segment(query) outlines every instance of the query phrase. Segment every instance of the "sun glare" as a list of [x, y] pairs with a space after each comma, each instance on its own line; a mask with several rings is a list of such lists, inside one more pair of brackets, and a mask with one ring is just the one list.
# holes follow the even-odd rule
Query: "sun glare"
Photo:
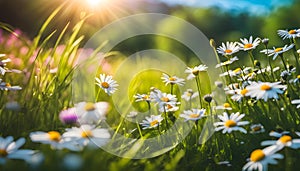
[[102, 5], [108, 2], [110, 0], [86, 0], [88, 4], [92, 7], [100, 5]]

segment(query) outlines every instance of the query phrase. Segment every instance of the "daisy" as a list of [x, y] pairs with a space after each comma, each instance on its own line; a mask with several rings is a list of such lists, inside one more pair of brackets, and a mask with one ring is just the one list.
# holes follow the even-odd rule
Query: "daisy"
[[270, 131], [269, 136], [275, 137], [278, 138], [283, 137], [281, 136], [287, 135], [291, 132], [287, 131], [284, 131], [281, 129], [277, 129], [276, 131], [272, 130], [274, 131]]
[[82, 124], [95, 124], [99, 122], [101, 120], [106, 119], [105, 115], [106, 115], [108, 111], [109, 105], [107, 102], [99, 102], [95, 103], [87, 102], [81, 102], [75, 105], [76, 111], [76, 113], [79, 119], [78, 120], [79, 123]]
[[216, 68], [218, 68], [222, 66], [226, 66], [232, 64], [234, 62], [239, 60], [237, 56], [236, 56], [232, 58], [230, 58], [230, 59], [226, 61], [216, 65]]
[[180, 114], [180, 118], [181, 117], [185, 119], [185, 121], [192, 120], [194, 121], [202, 119], [204, 116], [205, 118], [205, 115], [206, 109], [191, 109], [193, 110], [189, 110], [183, 111], [183, 114]]
[[0, 90], [3, 90], [8, 91], [6, 90], [14, 91], [21, 90], [23, 89], [19, 86], [13, 86], [9, 83], [3, 82], [1, 78], [0, 81]]
[[236, 42], [226, 42], [226, 46], [223, 42], [222, 45], [223, 46], [218, 47], [217, 50], [218, 53], [224, 56], [229, 56], [239, 51], [239, 47]]
[[166, 85], [170, 84], [172, 85], [176, 84], [180, 86], [182, 86], [186, 83], [184, 82], [185, 80], [181, 78], [179, 78], [176, 76], [170, 76], [164, 73], [163, 72], [163, 76], [161, 78], [165, 84]]
[[198, 97], [199, 93], [197, 92], [195, 92], [191, 89], [187, 89], [183, 94], [181, 97], [183, 99], [187, 101], [191, 101], [190, 100], [195, 98]]
[[254, 124], [250, 126], [251, 132], [252, 133], [254, 134], [261, 133], [265, 132], [264, 126], [261, 124]]
[[235, 76], [239, 76], [243, 74], [248, 74], [249, 72], [250, 69], [251, 71], [251, 67], [247, 67], [243, 69], [239, 68], [234, 69], [236, 70], [230, 70], [227, 72], [223, 72], [225, 73], [220, 74], [220, 76], [225, 76], [229, 75], [231, 77]]
[[260, 99], [264, 99], [264, 101], [266, 101], [271, 98], [277, 99], [279, 98], [278, 94], [282, 94], [287, 87], [286, 85], [281, 85], [280, 82], [276, 82], [272, 83], [268, 82], [253, 82], [248, 86], [245, 88], [249, 91], [246, 94], [246, 96], [250, 96], [251, 98], [255, 98], [254, 97], [258, 100]]
[[279, 36], [283, 38], [283, 40], [287, 38], [290, 39], [298, 37], [300, 37], [300, 29], [293, 29], [288, 31], [286, 30], [278, 30], [277, 32]]
[[111, 78], [113, 77], [108, 75], [102, 74], [100, 74], [100, 78], [96, 77], [95, 76], [96, 84], [97, 85], [102, 89], [109, 95], [112, 95], [117, 89], [118, 88], [115, 88], [119, 86], [116, 81]]
[[242, 100], [245, 96], [248, 91], [248, 90], [244, 88], [245, 89], [238, 89], [227, 91], [226, 94], [230, 94], [232, 95], [231, 98], [233, 100], [239, 102], [243, 101]]
[[22, 160], [29, 161], [33, 154], [37, 153], [36, 152], [32, 150], [23, 149], [19, 150], [19, 149], [25, 142], [25, 138], [21, 138], [14, 142], [12, 136], [5, 137], [7, 138], [0, 137], [0, 164], [4, 164], [5, 163], [7, 159], [18, 159]]
[[134, 94], [135, 102], [146, 101], [147, 102], [151, 102], [152, 100], [150, 95], [146, 94], [136, 94], [135, 96]]
[[[12, 61], [9, 59], [3, 59], [5, 60], [0, 60], [0, 74], [4, 75], [7, 71], [9, 71], [5, 66], [7, 65], [5, 64]], [[4, 54], [0, 54], [0, 58], [4, 57], [5, 55]]]
[[173, 106], [177, 106], [175, 105], [179, 104], [177, 101], [176, 95], [169, 94], [165, 93], [163, 93], [160, 91], [152, 91], [150, 94], [151, 98], [156, 102], [158, 103], [159, 107], [159, 108], [163, 108], [163, 110], [166, 106], [170, 105]]
[[231, 105], [228, 103], [224, 103], [223, 105], [219, 106], [215, 106], [215, 109], [218, 110], [232, 110]]
[[256, 38], [253, 42], [253, 38], [251, 35], [248, 41], [245, 37], [244, 39], [240, 39], [242, 43], [237, 42], [239, 43], [238, 44], [240, 48], [240, 50], [242, 50], [246, 51], [254, 49], [258, 46], [260, 42], [260, 38]]
[[164, 118], [160, 115], [151, 115], [150, 117], [146, 117], [146, 119], [141, 122], [143, 123], [139, 123], [143, 126], [143, 129], [149, 129], [154, 128], [158, 126], [159, 126], [159, 125], [163, 119]]
[[82, 150], [82, 148], [77, 142], [73, 141], [68, 141], [64, 140], [59, 132], [55, 131], [51, 131], [47, 132], [37, 131], [38, 132], [34, 132], [30, 133], [30, 137], [33, 142], [39, 142], [43, 144], [50, 144], [52, 149], [56, 149], [60, 150], [65, 148], [70, 150], [73, 151], [78, 151]]
[[88, 146], [86, 145], [92, 146], [90, 145], [102, 146], [106, 144], [111, 136], [108, 130], [107, 129], [99, 128], [95, 128], [95, 126], [87, 125], [81, 125], [79, 128], [75, 127], [70, 128], [66, 129], [66, 132], [61, 136], [68, 141], [75, 141], [82, 146]]
[[225, 111], [223, 114], [224, 115], [218, 115], [218, 117], [221, 121], [222, 122], [218, 122], [214, 123], [215, 128], [215, 132], [216, 131], [224, 130], [222, 132], [223, 134], [227, 133], [231, 133], [233, 131], [239, 131], [243, 133], [247, 133], [247, 131], [243, 128], [239, 126], [243, 126], [249, 124], [249, 122], [247, 121], [239, 121], [246, 115], [244, 114], [240, 114], [239, 112], [235, 113], [232, 113], [229, 117], [228, 115]]
[[76, 113], [76, 108], [68, 108], [70, 109], [63, 110], [59, 113], [59, 117], [60, 121], [64, 124], [74, 124], [78, 123], [78, 115]]
[[285, 52], [286, 52], [294, 47], [294, 44], [290, 44], [292, 45], [287, 46], [289, 45], [285, 45], [284, 47], [279, 47], [277, 48], [273, 47], [273, 49], [265, 49], [259, 52], [264, 53], [269, 56], [273, 56], [273, 60], [275, 60], [276, 59], [278, 55], [283, 54]]
[[300, 82], [300, 75], [296, 75], [298, 76], [293, 80], [291, 80], [295, 83], [296, 83]]
[[172, 104], [168, 104], [165, 106], [160, 108], [159, 111], [162, 112], [174, 112], [180, 109], [179, 108], [179, 107], [175, 105], [180, 104], [178, 101], [178, 103]]
[[194, 78], [199, 75], [199, 72], [207, 71], [207, 68], [209, 68], [205, 65], [198, 65], [200, 66], [196, 66], [193, 68], [187, 67], [187, 70], [186, 68], [185, 73], [190, 74], [187, 76], [187, 80], [190, 80]]
[[295, 108], [300, 108], [300, 99], [294, 99], [296, 100], [292, 100], [291, 103], [292, 104], [297, 104], [297, 107]]
[[299, 149], [300, 147], [300, 139], [294, 139], [290, 136], [288, 135], [284, 135], [282, 136], [277, 140], [268, 140], [261, 142], [261, 145], [264, 146], [276, 146], [276, 147], [278, 151], [284, 148], [285, 147], [289, 147], [293, 149]]
[[277, 151], [273, 148], [275, 147], [270, 146], [261, 150], [262, 149], [257, 149], [251, 152], [250, 157], [248, 160], [249, 162], [244, 165], [242, 169], [243, 170], [247, 170], [251, 171], [254, 170], [263, 171], [268, 169], [268, 164], [277, 164], [277, 161], [274, 159], [282, 159], [284, 158], [282, 154], [274, 153]]

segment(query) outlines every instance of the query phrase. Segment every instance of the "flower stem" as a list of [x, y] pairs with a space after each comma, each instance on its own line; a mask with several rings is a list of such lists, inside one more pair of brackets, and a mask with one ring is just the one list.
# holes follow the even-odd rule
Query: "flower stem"
[[201, 90], [201, 85], [199, 76], [197, 76], [196, 79], [197, 86], [199, 95], [198, 98], [199, 96], [200, 108], [202, 108], [202, 103]]

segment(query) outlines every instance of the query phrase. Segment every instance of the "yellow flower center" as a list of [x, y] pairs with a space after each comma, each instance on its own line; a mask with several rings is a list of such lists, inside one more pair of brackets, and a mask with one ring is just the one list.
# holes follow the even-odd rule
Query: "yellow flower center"
[[226, 48], [225, 53], [232, 53], [232, 50], [228, 49], [227, 50]]
[[251, 153], [250, 158], [251, 161], [255, 162], [263, 160], [265, 157], [265, 155], [261, 149], [256, 149], [258, 150], [255, 150]]
[[199, 70], [197, 69], [193, 69], [192, 72], [196, 77], [199, 73]]
[[253, 44], [252, 44], [248, 43], [250, 44], [246, 44], [245, 43], [244, 48], [252, 48], [253, 46]]
[[192, 114], [190, 114], [190, 118], [197, 118], [201, 115], [194, 113]]
[[82, 137], [85, 138], [92, 137], [93, 136], [91, 131], [89, 130], [85, 130], [87, 131], [83, 131], [81, 134]]
[[283, 48], [277, 48], [273, 51], [278, 52], [279, 52], [283, 50]]
[[94, 103], [89, 102], [85, 104], [85, 110], [88, 111], [94, 111], [96, 108], [94, 104]]
[[297, 78], [300, 79], [300, 75], [297, 75]]
[[106, 82], [102, 82], [101, 85], [103, 88], [109, 88], [109, 84]]
[[225, 126], [229, 128], [232, 127], [233, 127], [237, 125], [235, 121], [231, 120], [227, 120], [225, 123]]
[[176, 81], [176, 78], [172, 77], [171, 78], [170, 76], [169, 81]]
[[295, 30], [291, 30], [287, 33], [292, 34], [296, 34], [296, 31]]
[[148, 100], [150, 98], [149, 95], [145, 95], [141, 98], [144, 100]]
[[152, 120], [154, 121], [150, 122], [150, 125], [151, 127], [154, 126], [159, 123], [158, 120]]
[[255, 126], [257, 127], [253, 127], [252, 130], [256, 132], [261, 130], [261, 126]]
[[52, 131], [48, 132], [48, 133], [50, 140], [58, 142], [59, 140], [60, 142], [61, 137], [60, 133], [56, 131]]
[[225, 103], [222, 105], [226, 108], [229, 108], [230, 106], [230, 104], [229, 103]]
[[5, 86], [7, 87], [11, 87], [11, 84], [10, 83], [6, 83]]
[[161, 101], [165, 102], [169, 102], [169, 98], [165, 97], [163, 97], [162, 96]]
[[263, 90], [267, 91], [272, 89], [272, 87], [266, 84], [264, 84], [259, 88], [262, 90]]
[[292, 141], [292, 137], [287, 135], [285, 135], [283, 136], [278, 140], [284, 144], [286, 144], [288, 142]]
[[242, 89], [244, 90], [241, 90], [240, 94], [244, 96], [245, 96], [248, 91], [247, 89]]
[[6, 150], [4, 149], [0, 149], [0, 159], [2, 157], [6, 157], [8, 154]]
[[167, 109], [172, 109], [174, 107], [172, 105], [168, 104], [167, 105]]
[[237, 73], [241, 71], [241, 68], [238, 68], [236, 69], [232, 72]]

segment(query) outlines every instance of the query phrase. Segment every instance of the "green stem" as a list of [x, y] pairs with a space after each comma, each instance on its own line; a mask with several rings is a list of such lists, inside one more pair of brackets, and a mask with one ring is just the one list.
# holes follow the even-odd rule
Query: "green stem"
[[252, 62], [253, 67], [255, 67], [254, 62], [254, 58], [251, 50], [249, 51], [248, 52], [249, 56]]
[[288, 71], [288, 70], [285, 60], [284, 62], [283, 54], [278, 55], [280, 56], [284, 66], [285, 70]]
[[198, 94], [200, 104], [200, 108], [202, 108], [202, 103], [201, 90], [201, 85], [199, 76], [196, 76], [196, 80], [199, 96]]

